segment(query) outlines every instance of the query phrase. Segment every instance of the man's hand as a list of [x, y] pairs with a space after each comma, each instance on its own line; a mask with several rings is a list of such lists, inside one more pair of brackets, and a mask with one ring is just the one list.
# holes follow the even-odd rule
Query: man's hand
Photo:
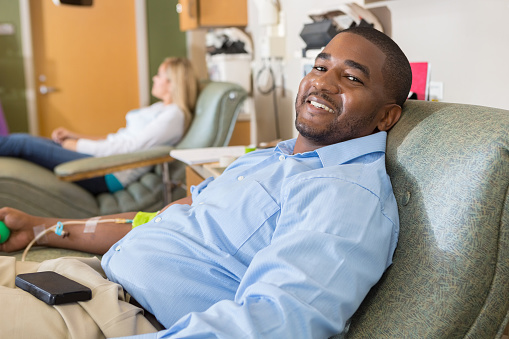
[[5, 207], [0, 209], [0, 220], [4, 222], [11, 232], [9, 239], [4, 243], [0, 245], [0, 251], [5, 252], [11, 252], [23, 249], [34, 239], [34, 232], [33, 228], [36, 226], [40, 226], [44, 219], [39, 217], [32, 216], [13, 208]]

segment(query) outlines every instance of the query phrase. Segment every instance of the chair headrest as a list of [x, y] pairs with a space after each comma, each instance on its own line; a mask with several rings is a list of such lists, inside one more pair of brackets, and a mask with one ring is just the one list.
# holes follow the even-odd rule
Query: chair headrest
[[186, 134], [176, 148], [195, 148], [210, 147], [227, 146], [231, 136], [236, 120], [241, 108], [242, 103], [247, 96], [247, 92], [239, 85], [226, 82], [211, 82], [205, 86], [203, 90], [199, 94], [194, 116], [190, 126]]
[[463, 337], [468, 333], [471, 337], [493, 338], [509, 309], [509, 291], [506, 286], [509, 279], [509, 211], [507, 190], [509, 186], [509, 111], [478, 106], [409, 100], [405, 105], [401, 119], [388, 134], [387, 167], [399, 208], [400, 228], [399, 242], [393, 260], [393, 264], [384, 275], [378, 285], [374, 287], [353, 319], [348, 338]]

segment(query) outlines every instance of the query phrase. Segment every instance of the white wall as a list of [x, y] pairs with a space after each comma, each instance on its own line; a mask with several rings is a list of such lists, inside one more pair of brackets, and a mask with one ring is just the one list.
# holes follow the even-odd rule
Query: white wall
[[474, 104], [509, 109], [509, 101], [504, 92], [509, 89], [509, 27], [507, 23], [509, 16], [509, 0], [402, 0], [386, 2], [392, 14], [392, 37], [406, 53], [410, 61], [427, 61], [431, 63], [431, 80], [444, 82], [444, 101]]
[[[405, 52], [410, 61], [428, 61], [431, 65], [431, 80], [440, 82], [444, 84], [443, 101], [473, 104], [509, 109], [509, 101], [506, 97], [509, 79], [509, 27], [506, 23], [509, 17], [509, 0], [393, 0], [389, 1], [371, 1], [365, 5], [369, 8], [384, 7], [390, 23], [386, 30]], [[281, 131], [281, 138], [295, 137], [296, 132], [293, 126], [294, 116], [294, 102], [299, 83], [302, 77], [302, 68], [299, 54], [305, 45], [299, 35], [305, 23], [311, 22], [307, 15], [310, 11], [342, 2], [329, 0], [300, 1], [292, 0], [280, 0], [285, 19], [285, 55], [283, 63], [273, 62], [278, 87], [277, 92]], [[273, 97], [261, 95], [255, 88], [254, 92], [259, 141], [275, 139]], [[253, 37], [255, 54], [254, 73], [254, 78], [262, 65], [259, 42], [266, 29], [257, 25], [258, 14], [253, 0], [249, 0], [249, 25], [246, 30]]]

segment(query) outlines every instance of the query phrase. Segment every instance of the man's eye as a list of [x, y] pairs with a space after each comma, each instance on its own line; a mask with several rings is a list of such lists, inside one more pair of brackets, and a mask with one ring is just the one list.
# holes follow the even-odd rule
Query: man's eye
[[321, 66], [315, 66], [312, 68], [316, 69], [316, 70], [321, 72], [326, 71], [326, 68]]
[[362, 81], [357, 78], [353, 76], [347, 76], [346, 78], [352, 81], [362, 83]]

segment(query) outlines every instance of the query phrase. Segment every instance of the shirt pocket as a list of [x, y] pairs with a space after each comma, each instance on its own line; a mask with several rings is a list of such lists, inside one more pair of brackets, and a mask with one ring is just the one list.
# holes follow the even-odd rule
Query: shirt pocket
[[[202, 213], [196, 213], [202, 226], [204, 221], [211, 226], [208, 230], [209, 234], [204, 234], [205, 238], [229, 253], [234, 255], [247, 241], [256, 242], [258, 247], [271, 239], [266, 235], [273, 233], [275, 225], [271, 225], [266, 221], [277, 212], [279, 211], [280, 207], [269, 193], [256, 181], [246, 179], [230, 186], [226, 192], [213, 192], [216, 190], [211, 190], [206, 193], [211, 193], [203, 204]], [[259, 237], [252, 237], [261, 227], [265, 228]]]

